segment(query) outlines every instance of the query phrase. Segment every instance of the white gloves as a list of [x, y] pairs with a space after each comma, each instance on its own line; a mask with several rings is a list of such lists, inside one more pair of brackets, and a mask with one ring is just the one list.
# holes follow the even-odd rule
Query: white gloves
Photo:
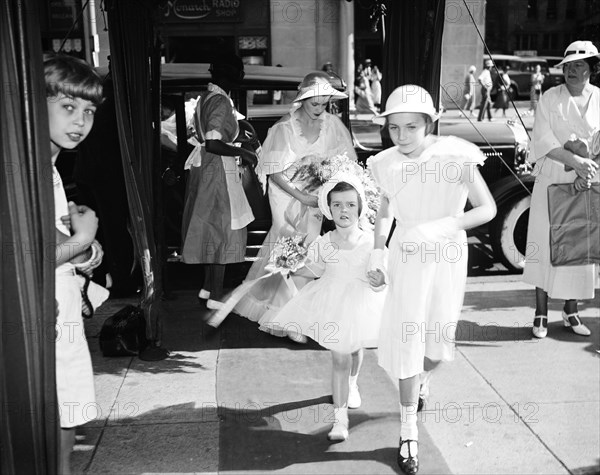
[[[387, 267], [386, 263], [387, 259], [387, 254], [385, 250], [381, 249], [373, 249], [370, 254], [369, 261], [367, 269], [367, 275], [369, 278], [369, 282], [371, 289], [377, 292], [384, 290], [386, 286], [390, 281], [387, 271]], [[384, 281], [385, 281], [383, 285], [374, 286], [372, 283], [372, 279], [369, 275], [370, 272], [375, 272], [378, 270], [383, 273]]]

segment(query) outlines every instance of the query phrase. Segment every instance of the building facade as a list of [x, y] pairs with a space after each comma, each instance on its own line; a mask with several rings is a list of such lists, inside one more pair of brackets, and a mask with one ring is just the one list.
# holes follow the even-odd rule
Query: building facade
[[578, 39], [586, 39], [600, 45], [600, 1], [596, 0], [487, 0], [486, 11], [486, 41], [492, 53], [555, 56], [562, 56], [567, 45]]

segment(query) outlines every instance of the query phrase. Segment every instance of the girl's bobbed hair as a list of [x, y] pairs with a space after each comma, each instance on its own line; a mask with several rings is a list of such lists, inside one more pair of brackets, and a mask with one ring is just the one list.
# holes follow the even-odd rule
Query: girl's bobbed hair
[[360, 216], [362, 213], [363, 205], [363, 201], [360, 193], [354, 186], [349, 183], [344, 181], [339, 181], [327, 194], [327, 205], [330, 206], [331, 204], [331, 194], [336, 192], [355, 191], [357, 195], [358, 207], [358, 215]]
[[53, 97], [63, 94], [66, 96], [88, 100], [96, 105], [100, 105], [103, 101], [103, 90], [102, 79], [94, 69], [87, 62], [75, 57], [63, 54], [44, 55], [44, 71], [46, 87], [46, 97]]

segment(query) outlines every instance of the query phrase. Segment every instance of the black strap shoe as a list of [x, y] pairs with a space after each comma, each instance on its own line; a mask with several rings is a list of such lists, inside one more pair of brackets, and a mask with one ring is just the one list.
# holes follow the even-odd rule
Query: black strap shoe
[[[408, 440], [410, 439], [404, 440], [400, 439], [397, 460], [399, 466], [403, 473], [407, 475], [413, 475], [417, 473], [419, 466], [418, 457], [411, 454], [410, 446], [409, 442], [416, 442], [418, 445], [418, 441]], [[404, 444], [407, 444], [408, 454], [406, 458], [401, 455], [401, 449]]]

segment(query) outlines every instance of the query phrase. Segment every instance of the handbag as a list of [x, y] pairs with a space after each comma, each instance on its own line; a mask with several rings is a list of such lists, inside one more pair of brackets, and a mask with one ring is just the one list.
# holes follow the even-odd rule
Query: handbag
[[548, 198], [550, 229], [550, 252], [551, 262], [553, 266], [583, 265], [600, 263], [600, 183], [593, 183], [590, 189], [581, 192], [577, 191], [572, 183], [554, 184], [548, 187]]
[[146, 322], [143, 310], [139, 307], [132, 305], [128, 305], [106, 319], [101, 329], [99, 337], [100, 348], [104, 356], [108, 357], [131, 356], [137, 355], [148, 346], [148, 341], [146, 335]]

